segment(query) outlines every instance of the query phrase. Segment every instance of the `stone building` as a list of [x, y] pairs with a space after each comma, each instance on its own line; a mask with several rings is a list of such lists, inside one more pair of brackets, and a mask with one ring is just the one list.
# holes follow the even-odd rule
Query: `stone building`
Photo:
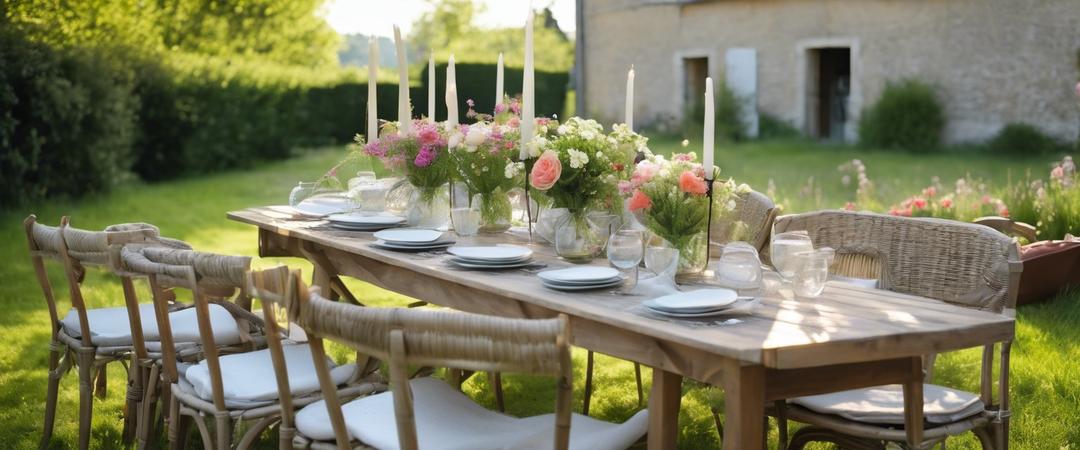
[[744, 117], [754, 135], [760, 114], [767, 114], [791, 124], [810, 136], [855, 141], [859, 113], [877, 99], [888, 81], [916, 78], [933, 86], [945, 108], [948, 122], [944, 138], [948, 142], [978, 141], [993, 136], [1004, 124], [1025, 122], [1061, 139], [1075, 140], [1080, 132], [1080, 102], [1073, 91], [1080, 74], [1080, 0], [578, 0], [578, 68], [578, 111], [608, 121], [622, 121], [626, 69], [636, 66], [635, 117], [640, 126], [679, 122], [689, 102], [703, 94], [705, 77], [723, 78], [744, 101]]

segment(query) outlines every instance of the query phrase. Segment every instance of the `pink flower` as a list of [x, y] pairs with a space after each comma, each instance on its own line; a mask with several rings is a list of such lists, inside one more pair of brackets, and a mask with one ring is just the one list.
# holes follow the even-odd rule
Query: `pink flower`
[[927, 200], [920, 198], [917, 197], [912, 199], [911, 206], [912, 204], [913, 209], [922, 209], [926, 208], [927, 204]]
[[856, 207], [855, 203], [848, 201], [850, 202], [846, 202], [843, 209], [849, 211], [855, 211]]
[[929, 186], [923, 190], [923, 194], [928, 197], [932, 197], [936, 196], [936, 187], [932, 186]]
[[466, 103], [469, 108], [473, 108], [475, 105], [475, 104], [474, 100], [470, 98], [466, 100]]
[[685, 171], [680, 175], [679, 182], [680, 189], [684, 192], [695, 195], [705, 195], [707, 191], [707, 184], [703, 179], [698, 177], [691, 171]]
[[1051, 170], [1050, 176], [1052, 179], [1061, 180], [1064, 176], [1064, 168], [1060, 165], [1058, 165]]
[[414, 165], [418, 167], [426, 167], [432, 164], [436, 157], [435, 152], [432, 147], [428, 146], [424, 146], [418, 153], [414, 160]]
[[998, 212], [998, 215], [1002, 217], [1008, 218], [1009, 216], [1009, 212], [1008, 208], [1004, 205], [1001, 205], [1001, 206]]
[[981, 203], [985, 205], [991, 203], [992, 199], [989, 195], [986, 195], [984, 194], [981, 199]]
[[646, 194], [640, 190], [635, 190], [628, 204], [628, 209], [632, 212], [638, 211], [644, 209], [650, 208], [652, 205], [651, 199]]
[[672, 158], [673, 161], [690, 162], [694, 160], [696, 156], [694, 153], [684, 153], [680, 154], [675, 154]]
[[538, 158], [530, 173], [530, 182], [533, 187], [539, 190], [544, 191], [548, 190], [558, 181], [561, 176], [562, 166], [557, 154], [551, 150], [547, 150]]
[[632, 184], [628, 181], [619, 181], [618, 186], [619, 192], [624, 195], [631, 193], [633, 189]]
[[647, 160], [644, 160], [638, 163], [631, 177], [631, 183], [636, 187], [646, 183], [652, 179], [659, 170], [659, 167], [655, 164]]
[[439, 140], [439, 135], [435, 127], [425, 126], [419, 130], [418, 134], [418, 138], [421, 145], [432, 145], [436, 144]]
[[500, 103], [495, 106], [495, 108], [494, 113], [499, 114], [504, 113], [507, 109], [507, 107], [505, 103]]
[[946, 208], [950, 208], [953, 206], [953, 202], [951, 198], [945, 198], [940, 201], [940, 203], [941, 207]]

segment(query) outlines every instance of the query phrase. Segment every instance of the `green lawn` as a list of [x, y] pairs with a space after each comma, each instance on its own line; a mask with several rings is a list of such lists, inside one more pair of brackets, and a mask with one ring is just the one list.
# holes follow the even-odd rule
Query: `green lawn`
[[[0, 355], [0, 440], [5, 448], [34, 448], [40, 437], [46, 379], [48, 318], [39, 289], [33, 279], [20, 222], [28, 213], [36, 213], [43, 222], [53, 224], [64, 214], [72, 216], [72, 226], [96, 230], [115, 222], [142, 221], [158, 224], [166, 235], [186, 240], [197, 248], [217, 252], [256, 255], [256, 234], [253, 228], [225, 220], [225, 212], [249, 206], [285, 203], [290, 189], [297, 181], [315, 179], [341, 156], [339, 148], [311, 152], [292, 160], [264, 165], [246, 171], [157, 184], [128, 184], [107, 195], [94, 196], [78, 201], [53, 201], [0, 213], [3, 253], [11, 262], [0, 270], [0, 302], [5, 308], [0, 327], [9, 349]], [[853, 158], [862, 158], [882, 195], [892, 202], [925, 186], [935, 174], [947, 183], [969, 172], [990, 182], [1001, 182], [1028, 169], [1042, 173], [1053, 159], [1020, 161], [960, 153], [930, 156], [860, 151], [845, 147], [781, 141], [721, 147], [716, 160], [726, 174], [764, 191], [770, 179], [774, 182], [778, 200], [790, 212], [843, 205], [851, 196], [851, 189], [841, 185], [837, 166]], [[1080, 443], [1080, 430], [1073, 425], [1080, 412], [1080, 342], [1080, 295], [1065, 295], [1044, 305], [1019, 310], [1018, 338], [1013, 351], [1013, 445], [1021, 449], [1076, 448]], [[637, 409], [632, 364], [602, 357], [598, 361], [593, 412], [605, 420], [624, 420]], [[680, 422], [682, 429], [681, 448], [710, 448], [718, 445], [708, 406], [723, 399], [716, 391], [687, 385]], [[93, 444], [102, 449], [119, 447], [120, 416], [124, 386], [123, 369], [116, 365], [109, 374], [109, 397], [95, 405]], [[549, 380], [508, 375], [505, 385], [510, 413], [522, 416], [552, 411], [554, 386]], [[979, 355], [976, 351], [965, 351], [938, 359], [938, 380], [957, 387], [977, 391]], [[72, 372], [62, 385], [54, 448], [71, 448], [76, 441], [77, 377]], [[86, 295], [92, 307], [122, 305], [119, 284], [105, 276], [94, 275], [87, 282]], [[354, 281], [351, 288], [363, 300], [374, 305], [403, 305], [408, 299]], [[467, 391], [489, 407], [495, 403], [481, 375], [467, 383]], [[674, 140], [654, 140], [653, 147], [668, 152], [679, 147]], [[967, 437], [950, 442], [950, 448], [975, 448], [975, 440]], [[584, 352], [574, 352], [580, 393]], [[54, 264], [49, 273], [58, 287], [64, 286], [61, 271]], [[266, 437], [259, 447], [276, 448], [275, 437]], [[308, 271], [309, 266], [298, 260], [283, 261]], [[257, 260], [259, 266], [273, 265], [283, 260]], [[812, 177], [815, 189], [802, 189]]]

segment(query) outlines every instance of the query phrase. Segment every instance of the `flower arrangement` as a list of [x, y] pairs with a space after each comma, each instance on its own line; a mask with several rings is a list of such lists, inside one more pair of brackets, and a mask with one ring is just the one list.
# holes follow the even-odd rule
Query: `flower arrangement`
[[387, 122], [382, 126], [379, 138], [366, 143], [362, 148], [363, 153], [379, 159], [387, 169], [400, 172], [419, 193], [422, 201], [429, 202], [433, 201], [438, 191], [451, 180], [453, 163], [447, 154], [448, 140], [440, 125], [429, 120], [413, 120], [409, 133], [400, 133], [398, 122]]
[[[695, 272], [704, 269], [707, 243], [705, 237], [709, 223], [709, 211], [708, 182], [705, 178], [705, 168], [697, 162], [695, 153], [673, 154], [670, 160], [660, 155], [649, 155], [637, 164], [629, 180], [620, 184], [621, 191], [629, 195], [627, 206], [651, 232], [670, 242], [672, 246], [680, 251], [680, 272]], [[745, 184], [737, 185], [733, 180], [713, 181], [713, 220], [720, 220], [736, 208], [735, 196], [751, 189]], [[713, 179], [720, 169], [713, 167]]]

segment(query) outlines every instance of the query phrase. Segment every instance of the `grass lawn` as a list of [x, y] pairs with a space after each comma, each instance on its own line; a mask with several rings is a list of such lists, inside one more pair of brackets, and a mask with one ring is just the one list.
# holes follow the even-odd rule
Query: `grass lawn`
[[[159, 225], [165, 235], [186, 240], [199, 249], [224, 253], [255, 255], [257, 246], [255, 229], [224, 219], [227, 211], [258, 205], [285, 203], [290, 189], [299, 180], [313, 180], [340, 158], [340, 149], [324, 149], [284, 162], [263, 165], [250, 170], [158, 184], [128, 184], [107, 195], [92, 196], [79, 201], [52, 201], [0, 213], [0, 248], [9, 261], [0, 271], [0, 302], [6, 310], [0, 317], [0, 330], [9, 348], [0, 355], [0, 440], [5, 448], [34, 448], [39, 443], [44, 406], [49, 319], [41, 293], [33, 278], [20, 222], [28, 213], [36, 213], [44, 223], [55, 224], [63, 214], [71, 215], [73, 226], [95, 230], [116, 222], [141, 221]], [[775, 184], [777, 199], [789, 213], [841, 205], [852, 198], [852, 188], [841, 185], [837, 166], [855, 157], [863, 160], [881, 195], [893, 202], [924, 187], [935, 174], [946, 183], [968, 173], [992, 183], [1019, 176], [1028, 168], [1041, 175], [1053, 159], [1021, 161], [966, 154], [917, 155], [865, 151], [793, 141], [773, 141], [721, 147], [717, 159], [725, 174], [765, 191], [770, 179]], [[1020, 449], [1078, 448], [1080, 444], [1080, 429], [1073, 424], [1080, 415], [1080, 320], [1080, 294], [1070, 294], [1042, 305], [1020, 309], [1018, 316], [1018, 336], [1012, 352], [1013, 446]], [[593, 405], [594, 415], [607, 420], [624, 420], [638, 408], [631, 364], [600, 356]], [[717, 390], [694, 387], [687, 383], [682, 405], [680, 449], [715, 448], [718, 444], [708, 406], [723, 399]], [[125, 377], [118, 364], [109, 372], [109, 398], [96, 402], [92, 443], [99, 448], [118, 448]], [[553, 383], [543, 378], [508, 376], [505, 383], [509, 413], [528, 416], [553, 410]], [[977, 392], [979, 351], [965, 351], [940, 357], [937, 368], [937, 382]], [[77, 437], [77, 376], [72, 372], [63, 381], [53, 448], [73, 448]], [[119, 284], [104, 275], [90, 275], [85, 293], [91, 307], [122, 305]], [[404, 305], [404, 297], [353, 281], [352, 291], [371, 305]], [[495, 403], [482, 374], [466, 383], [467, 392], [491, 408]], [[53, 263], [50, 270], [64, 312], [67, 308], [62, 271]], [[576, 392], [580, 395], [585, 352], [575, 352]], [[652, 147], [669, 152], [680, 147], [675, 140], [657, 139]], [[268, 266], [283, 262], [311, 271], [301, 260], [262, 260], [256, 266]], [[973, 437], [950, 440], [950, 448], [976, 448]], [[276, 435], [263, 438], [260, 448], [276, 448]], [[815, 188], [803, 189], [812, 178]]]

